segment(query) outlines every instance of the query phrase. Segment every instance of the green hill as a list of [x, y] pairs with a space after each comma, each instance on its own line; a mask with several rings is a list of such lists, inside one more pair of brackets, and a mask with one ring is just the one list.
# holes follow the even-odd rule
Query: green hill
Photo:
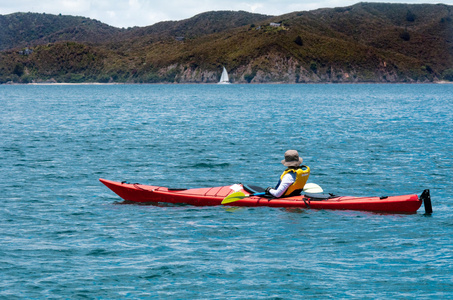
[[122, 30], [109, 26], [98, 21], [82, 17], [78, 17], [46, 14], [30, 13], [15, 13], [8, 15], [0, 15], [0, 45], [0, 51], [20, 47], [33, 46], [39, 44], [53, 43], [60, 41], [74, 41], [88, 43], [101, 43], [109, 41], [120, 34]]
[[213, 11], [200, 14], [188, 19], [180, 21], [173, 21], [161, 22], [151, 26], [141, 28], [139, 27], [133, 28], [127, 31], [123, 35], [124, 38], [137, 38], [145, 36], [151, 36], [160, 39], [177, 37], [194, 38], [214, 33], [223, 32], [232, 29], [252, 24], [256, 22], [264, 21], [270, 17], [266, 15], [254, 14], [242, 11], [237, 12], [233, 11]]
[[171, 82], [217, 82], [223, 65], [229, 72], [231, 81], [238, 82], [427, 82], [453, 79], [453, 36], [452, 7], [445, 5], [416, 5], [400, 4], [360, 3], [349, 7], [289, 13], [281, 16], [267, 16], [242, 12], [221, 11], [204, 13], [186, 20], [159, 23], [151, 26], [119, 29], [86, 18], [35, 14], [16, 14], [0, 17], [1, 25], [8, 19], [8, 32], [1, 33], [2, 39], [0, 57], [0, 83], [13, 82], [36, 82], [50, 80], [58, 82], [132, 82], [136, 83]]

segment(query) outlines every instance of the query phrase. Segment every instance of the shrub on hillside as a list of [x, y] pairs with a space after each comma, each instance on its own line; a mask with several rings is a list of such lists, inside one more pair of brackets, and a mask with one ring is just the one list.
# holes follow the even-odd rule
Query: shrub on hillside
[[301, 37], [299, 36], [297, 36], [297, 37], [294, 41], [297, 45], [302, 46], [303, 46], [303, 41]]
[[442, 77], [444, 80], [453, 81], [453, 69], [448, 69], [443, 72]]
[[410, 38], [410, 33], [407, 31], [405, 31], [400, 34], [400, 38], [404, 40], [405, 41], [409, 41], [411, 37]]

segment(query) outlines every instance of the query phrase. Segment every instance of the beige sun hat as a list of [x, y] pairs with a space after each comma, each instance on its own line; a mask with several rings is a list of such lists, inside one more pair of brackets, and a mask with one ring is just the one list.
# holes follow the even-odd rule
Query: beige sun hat
[[301, 165], [303, 160], [299, 155], [297, 151], [295, 150], [289, 150], [285, 152], [285, 159], [281, 161], [282, 164], [288, 167], [296, 167]]

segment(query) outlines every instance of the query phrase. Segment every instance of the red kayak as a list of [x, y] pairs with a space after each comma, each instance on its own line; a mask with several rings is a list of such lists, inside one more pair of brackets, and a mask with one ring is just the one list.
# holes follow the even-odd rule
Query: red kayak
[[104, 179], [100, 179], [101, 182], [123, 199], [130, 202], [149, 203], [161, 203], [184, 204], [199, 206], [210, 206], [221, 205], [222, 200], [231, 194], [241, 192], [245, 194], [245, 198], [226, 204], [230, 206], [241, 206], [254, 207], [261, 206], [291, 208], [302, 208], [369, 211], [380, 212], [405, 213], [415, 213], [421, 206], [424, 201], [426, 214], [432, 212], [429, 190], [425, 190], [420, 197], [415, 194], [396, 196], [372, 197], [337, 196], [330, 194], [314, 194], [302, 193], [302, 195], [282, 198], [269, 198], [261, 196], [252, 196], [257, 191], [252, 188], [245, 185], [236, 184], [232, 186], [226, 186], [207, 188], [185, 189], [172, 189], [164, 187], [110, 181]]

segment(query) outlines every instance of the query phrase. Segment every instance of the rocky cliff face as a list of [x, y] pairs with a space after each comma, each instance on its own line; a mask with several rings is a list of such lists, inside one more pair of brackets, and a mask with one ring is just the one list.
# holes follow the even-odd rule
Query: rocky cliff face
[[[247, 63], [229, 71], [230, 82], [235, 83], [342, 83], [359, 83], [363, 82], [390, 83], [404, 82], [409, 83], [438, 81], [442, 79], [434, 75], [430, 78], [426, 77], [422, 77], [418, 79], [411, 78], [402, 72], [398, 74], [398, 70], [393, 67], [388, 67], [385, 62], [378, 64], [373, 72], [367, 69], [363, 70], [351, 68], [348, 71], [340, 67], [327, 66], [316, 67], [312, 64], [312, 69], [303, 65], [293, 57], [287, 57], [277, 52], [273, 52], [251, 60]], [[159, 70], [159, 76], [168, 78], [168, 74], [173, 74], [174, 79], [169, 82], [180, 83], [215, 83], [219, 81], [222, 69], [219, 66], [218, 70], [207, 70], [201, 67], [194, 67], [175, 64]]]

